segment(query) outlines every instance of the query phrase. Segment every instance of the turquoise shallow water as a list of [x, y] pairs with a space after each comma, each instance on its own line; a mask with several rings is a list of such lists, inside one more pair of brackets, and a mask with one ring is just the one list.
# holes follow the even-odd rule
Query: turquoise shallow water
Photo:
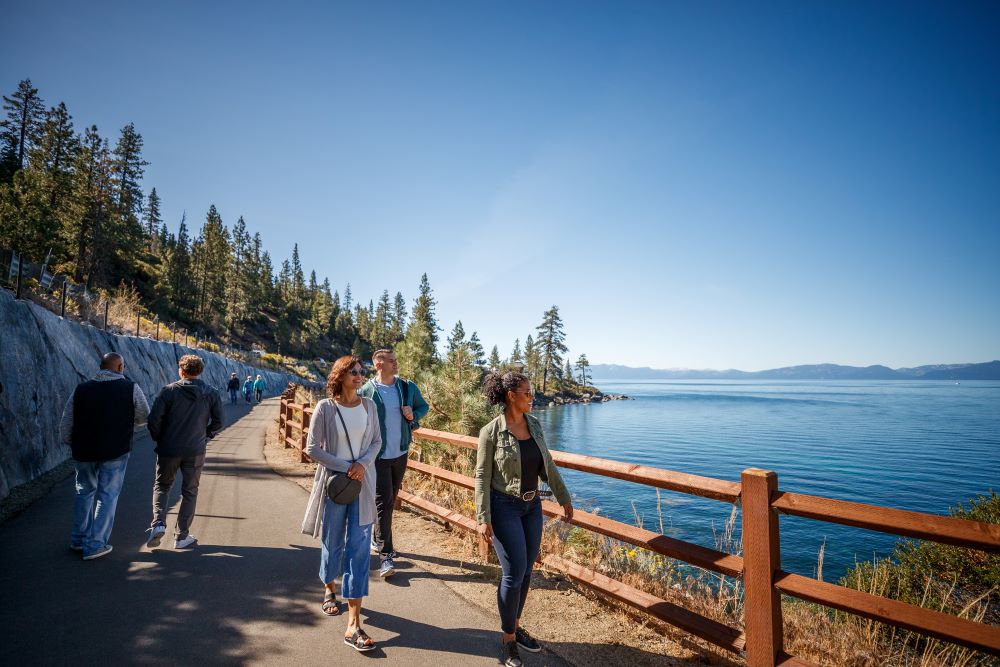
[[[593, 405], [566, 405], [536, 411], [554, 448], [735, 481], [746, 467], [760, 467], [778, 473], [779, 489], [943, 515], [950, 507], [993, 489], [1000, 491], [1000, 382], [838, 381], [761, 382], [715, 381], [596, 382], [606, 393], [624, 393], [636, 399]], [[820, 547], [825, 542], [824, 579], [836, 580], [856, 561], [890, 554], [896, 536], [793, 517], [780, 518], [783, 569], [813, 576]], [[575, 471], [563, 472], [579, 505], [634, 524], [637, 512], [646, 528], [660, 530], [655, 489]], [[661, 492], [664, 533], [712, 548], [730, 513], [731, 505], [677, 493]]]

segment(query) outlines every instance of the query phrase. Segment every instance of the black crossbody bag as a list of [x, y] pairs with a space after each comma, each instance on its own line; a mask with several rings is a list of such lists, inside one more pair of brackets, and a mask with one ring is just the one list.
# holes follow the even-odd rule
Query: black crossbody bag
[[[352, 503], [359, 495], [362, 487], [362, 481], [352, 479], [344, 472], [335, 471], [331, 473], [326, 489], [327, 497], [335, 503], [347, 505]], [[352, 458], [352, 464], [357, 462], [346, 424], [337, 406], [334, 402], [335, 411], [342, 425]]]

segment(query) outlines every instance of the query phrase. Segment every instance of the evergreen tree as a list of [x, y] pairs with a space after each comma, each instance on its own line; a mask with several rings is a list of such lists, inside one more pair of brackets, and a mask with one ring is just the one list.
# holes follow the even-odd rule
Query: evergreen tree
[[562, 356], [568, 349], [564, 343], [565, 335], [557, 306], [554, 305], [544, 313], [542, 323], [536, 328], [539, 335], [536, 343], [541, 364], [542, 380], [542, 393], [546, 393], [548, 375], [558, 375], [562, 368]]
[[292, 301], [292, 271], [290, 262], [283, 259], [280, 271], [277, 277], [276, 284], [276, 291], [282, 305], [286, 306]]
[[225, 282], [225, 287], [227, 302], [227, 324], [231, 332], [239, 325], [250, 320], [254, 311], [253, 304], [254, 284], [257, 280], [259, 268], [255, 265], [257, 260], [254, 255], [254, 246], [247, 231], [244, 219], [241, 215], [233, 227], [231, 237], [231, 252], [229, 277]]
[[388, 290], [384, 290], [371, 319], [368, 339], [371, 343], [373, 350], [389, 347], [393, 343], [391, 330], [392, 326], [391, 315], [391, 308]]
[[[259, 292], [256, 293], [259, 299], [256, 303], [257, 307], [253, 310], [257, 312], [265, 306], [274, 305], [276, 294], [275, 279], [273, 265], [269, 252], [265, 250], [261, 255], [260, 266], [258, 277], [258, 284]], [[259, 234], [255, 234], [255, 247], [260, 247], [260, 239]]]
[[540, 367], [540, 357], [536, 346], [530, 333], [526, 339], [525, 343], [524, 360], [525, 373], [531, 378], [533, 382], [537, 379]]
[[145, 166], [150, 164], [142, 158], [143, 138], [135, 129], [134, 124], [130, 123], [121, 129], [120, 136], [112, 153], [112, 187], [115, 194], [118, 218], [115, 225], [114, 240], [120, 253], [126, 257], [141, 246], [142, 230], [139, 219], [143, 204], [143, 196], [141, 184]]
[[579, 372], [580, 385], [589, 386], [590, 381], [589, 368], [590, 364], [585, 354], [581, 354], [576, 363], [576, 366]]
[[80, 141], [73, 129], [72, 119], [63, 102], [48, 111], [37, 147], [31, 153], [32, 167], [43, 173], [43, 181], [48, 194], [48, 207], [51, 215], [58, 220], [60, 227], [70, 227], [80, 212], [73, 197], [75, 161], [80, 149]]
[[76, 180], [74, 197], [80, 203], [82, 210], [81, 215], [67, 231], [71, 238], [71, 244], [75, 249], [75, 281], [82, 282], [86, 274], [88, 286], [92, 286], [102, 266], [106, 266], [113, 252], [113, 247], [103, 242], [107, 234], [113, 207], [111, 189], [112, 161], [107, 141], [101, 137], [96, 126], [91, 125], [85, 132], [77, 158], [75, 169]]
[[484, 368], [487, 362], [484, 349], [476, 332], [474, 331], [471, 336], [468, 343], [473, 362], [477, 367]]
[[435, 315], [436, 301], [432, 294], [427, 275], [425, 272], [421, 278], [418, 295], [415, 301], [412, 314], [411, 325], [418, 322], [423, 324], [430, 334], [430, 345], [432, 354], [436, 355], [439, 328]]
[[522, 353], [521, 346], [519, 338], [516, 338], [514, 344], [508, 363], [511, 368], [519, 368], [524, 366], [524, 359]]
[[416, 322], [409, 326], [401, 343], [395, 348], [399, 366], [400, 374], [413, 378], [422, 376], [432, 370], [435, 364], [435, 358], [431, 351], [432, 347], [430, 333], [422, 322]]
[[343, 310], [347, 312], [347, 313], [351, 313], [353, 304], [352, 296], [352, 292], [350, 283], [348, 283], [345, 290], [343, 304]]
[[160, 238], [158, 233], [162, 223], [160, 208], [161, 201], [154, 186], [150, 192], [147, 200], [147, 204], [144, 217], [145, 229], [149, 242], [149, 251], [154, 254], [159, 254], [159, 244]]
[[7, 115], [0, 123], [0, 184], [12, 182], [14, 173], [26, 167], [26, 160], [31, 150], [37, 143], [41, 135], [45, 112], [44, 101], [40, 98], [37, 88], [32, 87], [30, 79], [25, 79], [19, 82], [17, 90], [9, 96], [3, 96], [3, 109]]
[[488, 362], [488, 368], [491, 370], [496, 370], [501, 368], [502, 362], [499, 355], [498, 348], [495, 344], [491, 351]]
[[193, 251], [195, 279], [199, 296], [197, 318], [210, 327], [217, 327], [225, 321], [227, 311], [226, 284], [230, 271], [231, 254], [230, 237], [215, 206], [211, 204], [199, 239], [195, 244]]
[[563, 367], [559, 375], [560, 386], [564, 392], [572, 390], [574, 383], [572, 368], [569, 359], [566, 359]]
[[449, 359], [453, 352], [460, 346], [467, 345], [464, 328], [461, 321], [459, 320], [453, 329], [446, 342], [447, 348], [447, 355]]
[[194, 304], [192, 298], [194, 291], [191, 272], [191, 251], [185, 213], [182, 218], [176, 238], [171, 235], [166, 246], [164, 261], [162, 265], [162, 280], [169, 301], [175, 313], [183, 317], [192, 313]]
[[306, 294], [304, 274], [300, 259], [298, 245], [296, 242], [293, 247], [293, 251], [291, 265], [291, 290], [288, 298], [292, 305], [297, 309], [305, 308], [306, 302]]
[[405, 300], [401, 292], [397, 292], [394, 299], [393, 309], [391, 321], [390, 334], [391, 345], [394, 345], [402, 340], [404, 336], [406, 318], [407, 316]]

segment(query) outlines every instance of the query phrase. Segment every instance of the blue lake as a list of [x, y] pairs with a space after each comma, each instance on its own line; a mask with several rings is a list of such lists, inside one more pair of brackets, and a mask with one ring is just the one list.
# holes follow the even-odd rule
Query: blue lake
[[[552, 448], [735, 481], [748, 466], [776, 471], [782, 490], [944, 515], [950, 507], [1000, 488], [1000, 382], [838, 381], [672, 381], [624, 382], [596, 381], [605, 393], [625, 393], [636, 400], [600, 404], [559, 406], [536, 410]], [[663, 533], [712, 548], [732, 511], [729, 504], [661, 490], [660, 513], [654, 488], [569, 470], [563, 472], [579, 506], [633, 524], [638, 513], [645, 528], [659, 532], [662, 515]], [[852, 563], [888, 555], [897, 540], [895, 536], [784, 515], [780, 520], [783, 570], [814, 576], [820, 547], [825, 543], [824, 580], [837, 580]]]

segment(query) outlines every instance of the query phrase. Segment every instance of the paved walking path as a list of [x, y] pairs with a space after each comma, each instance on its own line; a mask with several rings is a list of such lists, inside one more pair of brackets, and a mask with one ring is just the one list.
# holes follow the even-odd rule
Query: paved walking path
[[[330, 619], [320, 613], [319, 544], [299, 531], [307, 496], [300, 487], [270, 471], [262, 456], [265, 427], [277, 417], [277, 398], [253, 407], [226, 405], [226, 422], [232, 424], [211, 442], [192, 531], [201, 543], [194, 551], [174, 552], [169, 538], [154, 552], [145, 549], [154, 466], [153, 444], [146, 433], [136, 439], [112, 534], [113, 554], [87, 563], [68, 548], [72, 512], [73, 478], [60, 482], [52, 492], [0, 528], [0, 651], [3, 664], [60, 665], [123, 664], [363, 664], [374, 659], [381, 664], [416, 665], [497, 665], [497, 618], [455, 595], [437, 579], [414, 564], [385, 582], [373, 576], [362, 619], [378, 650], [361, 655], [341, 643], [347, 614]], [[529, 667], [566, 664], [549, 654], [523, 655]], [[167, 538], [171, 537], [179, 498], [179, 479], [172, 495]]]

